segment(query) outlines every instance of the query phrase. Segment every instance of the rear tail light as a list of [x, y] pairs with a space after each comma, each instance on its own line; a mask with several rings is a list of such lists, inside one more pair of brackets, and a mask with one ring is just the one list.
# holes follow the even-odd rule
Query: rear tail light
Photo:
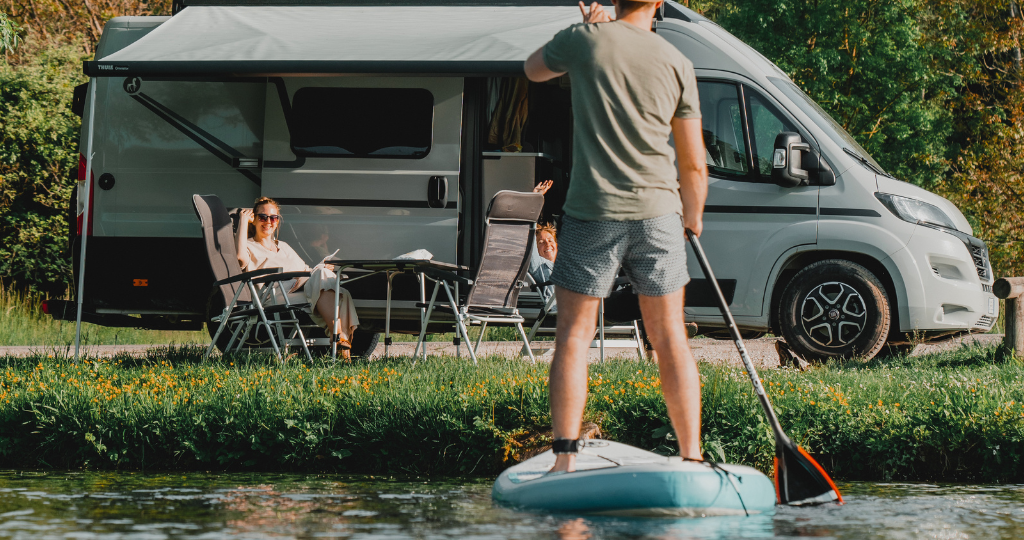
[[41, 306], [42, 312], [46, 315], [51, 315], [50, 309], [49, 302], [48, 300], [41, 302]]
[[[78, 175], [79, 187], [77, 201], [74, 202], [77, 206], [77, 224], [76, 235], [82, 236], [82, 229], [85, 205], [84, 199], [85, 195], [85, 183], [86, 177], [87, 161], [84, 155], [80, 154], [79, 160]], [[94, 228], [93, 223], [95, 218], [94, 213], [94, 196], [93, 191], [90, 187], [89, 192], [89, 199], [88, 203], [90, 216], [87, 235], [92, 236]], [[95, 174], [89, 174], [90, 181], [94, 180]]]

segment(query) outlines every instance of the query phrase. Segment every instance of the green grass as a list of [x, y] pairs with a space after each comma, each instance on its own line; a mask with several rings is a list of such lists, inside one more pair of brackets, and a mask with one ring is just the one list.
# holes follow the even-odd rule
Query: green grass
[[[56, 321], [41, 311], [42, 297], [28, 293], [21, 293], [0, 287], [0, 346], [30, 345], [56, 349], [73, 347], [75, 335], [75, 322]], [[209, 343], [209, 335], [205, 330], [192, 332], [143, 330], [132, 328], [111, 328], [83, 323], [82, 328], [82, 343], [88, 345]]]
[[[71, 467], [202, 470], [283, 470], [431, 474], [493, 474], [517, 460], [548, 426], [547, 365], [497, 357], [483, 358], [478, 366], [450, 357], [433, 357], [414, 365], [407, 359], [331, 364], [321, 361], [307, 366], [294, 361], [282, 365], [265, 356], [201, 361], [198, 347], [170, 347], [141, 358], [126, 355], [76, 364], [64, 357], [0, 358], [0, 467]], [[934, 480], [987, 482], [1024, 481], [1024, 366], [1002, 358], [995, 348], [967, 347], [948, 353], [865, 363], [838, 362], [803, 373], [785, 369], [764, 370], [764, 381], [787, 434], [815, 455], [836, 478], [848, 480]], [[619, 360], [591, 366], [590, 395], [585, 417], [599, 424], [606, 437], [664, 453], [674, 452], [655, 365], [637, 360]], [[770, 470], [773, 451], [771, 434], [741, 369], [702, 363], [704, 447], [713, 458]]]

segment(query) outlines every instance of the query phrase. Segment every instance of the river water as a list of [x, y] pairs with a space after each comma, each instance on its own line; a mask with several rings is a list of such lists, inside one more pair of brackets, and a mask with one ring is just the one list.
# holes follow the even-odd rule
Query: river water
[[911, 539], [1024, 538], [1024, 485], [991, 486], [878, 483], [840, 483], [848, 504], [842, 507], [780, 508], [774, 516], [680, 519], [627, 519], [528, 513], [495, 506], [491, 500], [489, 479], [427, 479], [329, 475], [0, 471], [0, 537], [22, 540], [57, 539], [139, 540], [248, 538], [431, 539], [587, 539], [782, 538], [805, 537], [851, 539], [874, 538]]

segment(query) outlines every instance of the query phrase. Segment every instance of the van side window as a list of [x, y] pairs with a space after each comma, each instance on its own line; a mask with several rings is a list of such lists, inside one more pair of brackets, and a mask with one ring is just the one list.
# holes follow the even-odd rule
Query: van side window
[[706, 163], [710, 174], [727, 178], [748, 180], [748, 162], [743, 135], [743, 123], [738, 86], [730, 83], [698, 81], [698, 85], [704, 141], [706, 150]]
[[290, 124], [292, 149], [296, 156], [313, 157], [417, 159], [427, 156], [431, 147], [434, 97], [427, 89], [403, 88], [362, 88], [306, 87], [296, 91], [293, 100]]
[[759, 94], [748, 87], [745, 92], [748, 97], [751, 143], [754, 152], [755, 162], [762, 181], [771, 181], [772, 160], [775, 137], [782, 132], [800, 132], [787, 117], [780, 113], [774, 105]]

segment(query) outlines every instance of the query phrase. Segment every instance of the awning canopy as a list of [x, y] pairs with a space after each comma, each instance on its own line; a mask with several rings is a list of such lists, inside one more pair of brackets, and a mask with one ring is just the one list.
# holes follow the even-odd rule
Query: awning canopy
[[85, 63], [85, 73], [90, 76], [228, 77], [284, 75], [359, 74], [429, 75], [434, 74], [490, 76], [523, 74], [523, 63], [529, 54], [549, 41], [557, 31], [582, 20], [578, 6], [473, 6], [285, 7], [239, 6], [223, 7], [189, 6], [132, 45], [101, 59]]

